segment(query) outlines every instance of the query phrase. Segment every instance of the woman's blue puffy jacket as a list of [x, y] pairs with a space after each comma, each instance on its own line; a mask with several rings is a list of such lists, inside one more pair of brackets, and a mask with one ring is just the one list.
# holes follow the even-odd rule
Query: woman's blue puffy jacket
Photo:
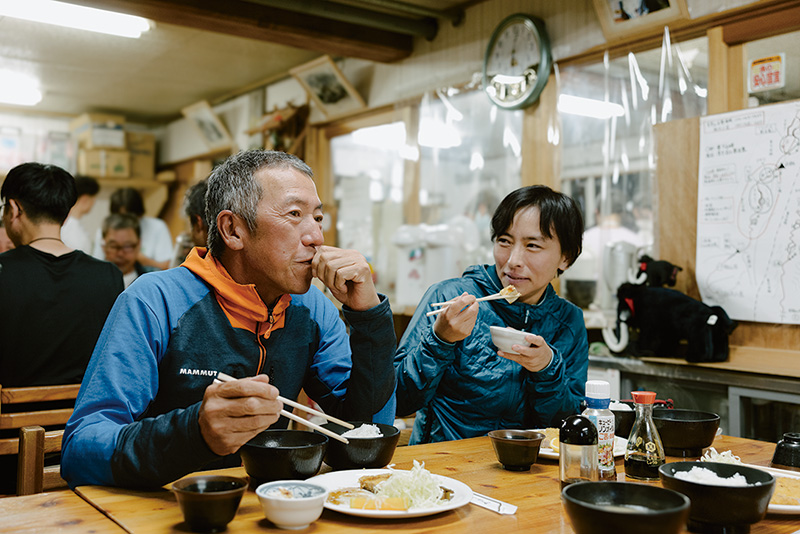
[[[436, 316], [426, 317], [425, 313], [432, 309], [429, 303], [446, 301], [467, 292], [479, 297], [496, 293], [503, 288], [493, 265], [476, 265], [468, 268], [461, 278], [445, 280], [429, 288], [419, 305], [402, 339], [394, 362], [397, 378], [397, 415], [402, 416], [417, 412], [410, 444], [453, 440], [484, 435], [491, 430], [503, 428], [539, 428], [556, 425], [566, 416], [578, 412], [584, 392], [588, 366], [588, 341], [582, 312], [578, 307], [558, 296], [550, 284], [537, 306], [518, 302], [510, 304], [503, 300], [481, 302], [475, 327], [468, 337], [454, 344], [443, 342], [432, 332]], [[497, 355], [497, 347], [492, 343], [489, 326], [508, 326], [542, 336], [553, 350], [553, 360], [540, 372], [530, 372], [517, 363]]]

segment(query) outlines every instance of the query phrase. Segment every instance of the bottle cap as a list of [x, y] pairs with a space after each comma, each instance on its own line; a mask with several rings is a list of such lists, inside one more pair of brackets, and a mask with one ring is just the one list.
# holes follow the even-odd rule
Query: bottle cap
[[585, 397], [595, 399], [610, 399], [610, 385], [607, 381], [599, 380], [591, 380], [586, 382], [585, 389]]
[[656, 393], [651, 391], [638, 391], [636, 392], [632, 392], [632, 397], [635, 403], [640, 404], [653, 404], [656, 398]]
[[596, 445], [598, 442], [598, 435], [596, 427], [592, 421], [586, 417], [581, 415], [571, 415], [564, 420], [559, 430], [559, 442], [572, 445]]

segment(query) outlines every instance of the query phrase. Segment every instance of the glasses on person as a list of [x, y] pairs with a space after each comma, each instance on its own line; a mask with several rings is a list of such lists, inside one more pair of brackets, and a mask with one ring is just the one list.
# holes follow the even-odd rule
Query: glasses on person
[[106, 250], [113, 252], [121, 252], [130, 253], [134, 251], [138, 245], [138, 243], [134, 243], [120, 244], [112, 242], [110, 243], [105, 243], [104, 246]]

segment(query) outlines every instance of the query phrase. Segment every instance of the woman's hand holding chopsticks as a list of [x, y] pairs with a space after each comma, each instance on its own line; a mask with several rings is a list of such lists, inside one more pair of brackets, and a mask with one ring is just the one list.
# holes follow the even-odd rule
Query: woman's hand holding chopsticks
[[433, 326], [434, 332], [440, 340], [450, 343], [454, 343], [465, 338], [470, 334], [476, 323], [479, 308], [478, 301], [474, 296], [467, 293], [464, 293], [456, 298], [451, 300], [449, 305], [443, 308], [442, 312], [436, 320]]

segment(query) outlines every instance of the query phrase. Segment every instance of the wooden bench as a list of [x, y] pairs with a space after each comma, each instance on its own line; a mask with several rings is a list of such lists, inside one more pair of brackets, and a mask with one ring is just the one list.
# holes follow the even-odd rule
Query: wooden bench
[[[17, 482], [17, 495], [27, 495], [66, 486], [66, 482], [60, 477], [60, 465], [44, 467], [45, 454], [61, 451], [63, 434], [63, 429], [46, 431], [45, 427], [64, 426], [72, 413], [72, 408], [53, 408], [53, 403], [57, 401], [75, 400], [81, 384], [64, 385], [8, 388], [0, 387], [0, 430], [18, 430], [18, 437], [0, 438], [0, 455], [18, 455]], [[9, 406], [25, 404], [35, 403], [34, 407], [25, 407], [25, 411], [6, 411]]]

